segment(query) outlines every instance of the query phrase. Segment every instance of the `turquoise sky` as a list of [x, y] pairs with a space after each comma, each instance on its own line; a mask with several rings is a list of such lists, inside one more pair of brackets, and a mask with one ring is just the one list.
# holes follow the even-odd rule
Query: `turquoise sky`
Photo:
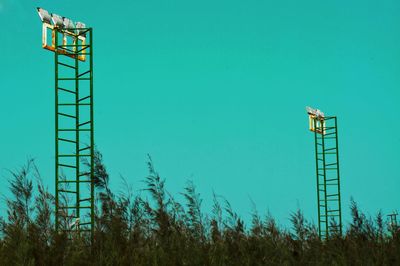
[[[315, 106], [327, 114], [338, 116], [344, 221], [350, 220], [348, 208], [351, 195], [371, 215], [381, 209], [386, 214], [400, 207], [400, 119], [400, 29], [400, 1], [318, 1], [216, 0], [190, 1], [185, 0], [81, 1], [54, 1], [0, 0], [0, 159], [1, 193], [7, 192], [7, 169], [16, 169], [30, 157], [35, 158], [46, 183], [53, 192], [54, 186], [54, 66], [52, 53], [41, 48], [41, 23], [34, 7], [40, 6], [50, 11], [84, 22], [94, 28], [95, 124], [96, 143], [102, 152], [112, 178], [112, 186], [117, 190], [122, 188], [121, 176], [125, 177], [135, 189], [143, 188], [141, 181], [147, 174], [146, 153], [151, 155], [159, 172], [166, 180], [167, 189], [179, 198], [187, 179], [193, 179], [204, 200], [204, 210], [209, 211], [213, 191], [226, 197], [245, 220], [249, 219], [252, 198], [261, 214], [269, 210], [281, 224], [287, 224], [290, 213], [300, 206], [308, 219], [316, 221], [316, 193], [313, 136], [309, 131], [305, 105]], [[0, 207], [4, 213], [4, 203]]]

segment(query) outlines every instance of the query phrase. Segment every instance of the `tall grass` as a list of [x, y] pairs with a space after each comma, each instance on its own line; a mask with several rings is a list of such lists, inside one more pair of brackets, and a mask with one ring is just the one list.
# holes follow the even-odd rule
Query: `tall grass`
[[351, 200], [350, 210], [353, 219], [342, 236], [337, 234], [327, 241], [321, 241], [318, 237], [317, 228], [306, 219], [301, 210], [291, 213], [291, 229], [279, 228], [273, 217], [269, 214], [264, 217], [260, 216], [254, 207], [251, 224], [247, 227], [243, 221], [234, 211], [228, 201], [214, 194], [212, 213], [203, 213], [201, 208], [202, 200], [193, 182], [188, 181], [182, 193], [184, 201], [179, 203], [165, 188], [165, 181], [156, 170], [150, 156], [148, 162], [149, 175], [144, 179], [144, 189], [136, 195], [128, 185], [123, 193], [116, 194], [110, 189], [109, 182], [110, 178], [100, 153], [96, 151], [95, 168], [95, 184], [96, 190], [95, 231], [93, 246], [89, 245], [90, 241], [87, 237], [77, 237], [69, 240], [65, 234], [54, 232], [54, 197], [42, 183], [39, 172], [31, 159], [18, 171], [10, 171], [9, 176], [9, 185], [11, 196], [6, 199], [7, 217], [0, 219], [0, 265], [400, 265], [400, 229], [388, 224], [380, 211], [375, 218], [368, 217], [360, 210], [355, 201]]

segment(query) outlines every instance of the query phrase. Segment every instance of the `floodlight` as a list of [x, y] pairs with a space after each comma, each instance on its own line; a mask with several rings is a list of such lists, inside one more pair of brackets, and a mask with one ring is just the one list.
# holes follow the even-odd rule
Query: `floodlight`
[[312, 108], [308, 106], [306, 106], [306, 109], [307, 113], [311, 114], [315, 114], [315, 110]]
[[72, 20], [69, 19], [65, 17], [63, 19], [63, 24], [65, 29], [70, 30], [75, 28], [75, 26]]
[[[86, 25], [84, 23], [80, 22], [76, 22], [76, 28], [78, 29], [77, 32], [79, 36], [83, 31], [84, 30], [81, 30], [86, 28]], [[85, 34], [82, 34], [82, 36], [85, 36]]]
[[50, 23], [51, 21], [51, 16], [48, 11], [43, 9], [39, 7], [37, 8], [41, 21], [42, 19], [42, 22]]
[[63, 22], [63, 18], [60, 16], [56, 14], [52, 14], [52, 20], [54, 25], [58, 27], [62, 28], [64, 23]]
[[324, 118], [325, 117], [324, 113], [320, 110], [318, 109], [314, 109], [310, 107], [307, 106], [306, 109], [307, 113], [313, 115], [314, 115], [320, 118]]

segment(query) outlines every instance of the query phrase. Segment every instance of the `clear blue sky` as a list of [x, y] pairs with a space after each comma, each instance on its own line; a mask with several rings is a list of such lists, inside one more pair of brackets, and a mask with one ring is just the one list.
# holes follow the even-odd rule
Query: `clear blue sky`
[[204, 211], [210, 208], [212, 190], [228, 199], [236, 211], [247, 220], [251, 209], [250, 197], [262, 214], [268, 209], [282, 224], [286, 224], [290, 213], [300, 206], [308, 219], [316, 221], [316, 193], [313, 136], [309, 131], [305, 105], [315, 106], [327, 114], [338, 116], [341, 159], [342, 193], [345, 221], [349, 219], [348, 205], [351, 195], [367, 213], [375, 214], [380, 208], [386, 213], [400, 208], [400, 119], [400, 1], [324, 1], [312, 0], [300, 1], [238, 0], [202, 1], [173, 0], [121, 1], [44, 1], [0, 0], [0, 157], [1, 193], [7, 192], [7, 169], [15, 169], [23, 164], [28, 157], [34, 157], [49, 188], [54, 190], [54, 66], [52, 53], [41, 48], [41, 23], [34, 7], [40, 6], [52, 12], [85, 22], [94, 28], [95, 94], [96, 141], [111, 174], [113, 189], [121, 189], [121, 174], [137, 189], [144, 187], [141, 181], [147, 175], [146, 154], [150, 153], [159, 172], [167, 181], [167, 189], [178, 197], [189, 177], [194, 181], [204, 200]]

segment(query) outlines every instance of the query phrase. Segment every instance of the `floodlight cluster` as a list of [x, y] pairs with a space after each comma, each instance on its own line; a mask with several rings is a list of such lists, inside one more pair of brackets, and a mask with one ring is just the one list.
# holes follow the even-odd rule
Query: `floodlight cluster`
[[308, 114], [313, 115], [314, 115], [319, 118], [324, 118], [325, 116], [323, 112], [318, 109], [315, 109], [307, 106], [306, 109]]
[[81, 34], [85, 31], [80, 30], [86, 28], [85, 24], [81, 22], [78, 22], [74, 23], [71, 19], [55, 14], [51, 14], [46, 10], [42, 8], [38, 7], [37, 10], [40, 18], [43, 23], [46, 23], [51, 24], [60, 29], [64, 29], [68, 31], [72, 32], [76, 30], [77, 34]]

